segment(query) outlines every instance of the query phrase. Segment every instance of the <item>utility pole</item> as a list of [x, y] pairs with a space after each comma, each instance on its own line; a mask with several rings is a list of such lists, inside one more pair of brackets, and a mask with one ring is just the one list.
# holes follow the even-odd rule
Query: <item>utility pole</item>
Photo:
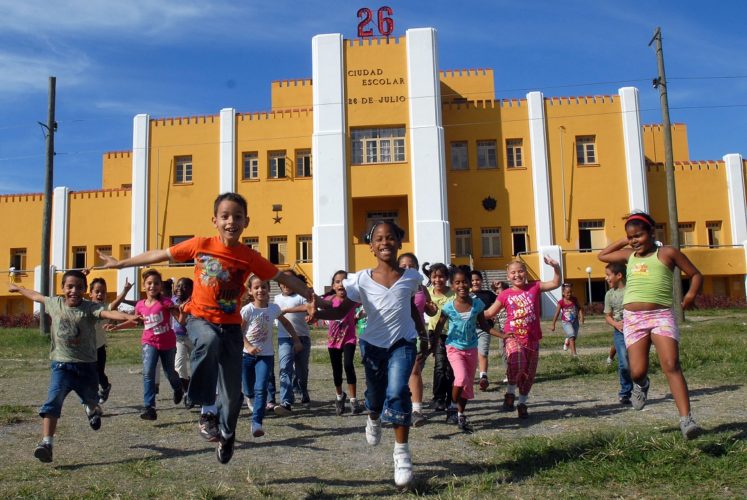
[[[678, 215], [673, 160], [673, 150], [667, 86], [663, 53], [661, 28], [657, 27], [648, 46], [655, 45], [658, 67], [658, 76], [653, 82], [654, 87], [659, 89], [662, 112], [662, 123], [665, 154], [665, 165], [668, 206], [668, 221], [671, 245], [675, 248], [680, 249]], [[681, 305], [683, 295], [681, 275], [679, 268], [675, 267], [673, 273], [673, 311], [678, 322], [684, 321], [684, 312]]]
[[[57, 127], [55, 119], [56, 78], [50, 75], [49, 82], [48, 120], [46, 125], [39, 123], [45, 129], [46, 143], [46, 168], [43, 213], [41, 247], [41, 288], [40, 293], [45, 296], [50, 296], [50, 254], [51, 232], [51, 217], [53, 188], [54, 136]], [[40, 306], [40, 333], [49, 335], [50, 325], [48, 324], [44, 304]]]

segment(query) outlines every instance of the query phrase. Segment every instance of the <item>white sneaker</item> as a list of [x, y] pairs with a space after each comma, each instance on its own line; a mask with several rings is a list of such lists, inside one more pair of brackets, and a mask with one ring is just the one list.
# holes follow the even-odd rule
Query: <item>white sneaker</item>
[[265, 433], [261, 424], [257, 424], [253, 423], [252, 426], [252, 433], [253, 437], [257, 438], [261, 437], [265, 435]]
[[253, 403], [251, 399], [249, 398], [245, 398], [245, 401], [250, 414], [253, 414]]
[[608, 356], [606, 360], [606, 364], [609, 365], [613, 364], [612, 363], [612, 358], [611, 358]]
[[412, 482], [413, 478], [411, 454], [408, 449], [407, 451], [394, 452], [393, 456], [394, 464], [394, 482], [397, 487], [408, 487]]
[[368, 444], [374, 446], [379, 444], [381, 437], [381, 423], [380, 419], [372, 420], [371, 418], [367, 418], [367, 422], [365, 430], [366, 438]]
[[568, 339], [565, 339], [563, 347], [563, 350], [566, 351], [568, 350], [569, 343]]

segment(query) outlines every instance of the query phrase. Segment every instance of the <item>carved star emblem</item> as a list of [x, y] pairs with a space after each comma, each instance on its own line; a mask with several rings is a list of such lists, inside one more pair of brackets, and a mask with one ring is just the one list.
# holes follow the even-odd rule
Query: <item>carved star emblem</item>
[[279, 224], [281, 222], [282, 218], [281, 216], [277, 215], [273, 218], [275, 224]]

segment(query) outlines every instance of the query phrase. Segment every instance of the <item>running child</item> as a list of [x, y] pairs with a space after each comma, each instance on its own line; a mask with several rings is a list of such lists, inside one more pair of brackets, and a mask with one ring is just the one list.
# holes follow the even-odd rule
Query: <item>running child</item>
[[559, 288], [561, 280], [559, 263], [546, 255], [543, 261], [554, 269], [553, 280], [544, 282], [527, 280], [527, 268], [522, 260], [514, 260], [507, 265], [509, 289], [501, 292], [494, 303], [485, 312], [485, 317], [492, 317], [505, 306], [507, 317], [504, 333], [509, 335], [504, 339], [504, 349], [507, 359], [507, 389], [502, 407], [503, 411], [514, 411], [515, 393], [517, 386], [519, 391], [517, 410], [518, 417], [522, 419], [528, 418], [527, 400], [535, 378], [539, 356], [539, 343], [542, 336], [540, 325], [541, 310], [540, 305], [541, 293]]
[[[348, 295], [338, 307], [317, 311], [317, 304], [325, 306], [315, 298], [308, 308], [311, 319], [341, 319], [360, 302], [367, 312], [367, 326], [360, 338], [360, 343], [365, 370], [367, 387], [365, 394], [366, 406], [370, 411], [366, 426], [366, 438], [369, 445], [377, 445], [381, 441], [381, 420], [390, 422], [394, 427], [395, 443], [393, 456], [394, 464], [394, 482], [399, 487], [408, 486], [412, 481], [412, 461], [408, 441], [412, 415], [412, 407], [408, 380], [417, 356], [416, 338], [426, 336], [422, 320], [412, 300], [423, 278], [416, 270], [400, 268], [397, 262], [397, 253], [400, 248], [404, 231], [391, 221], [376, 221], [365, 236], [377, 261], [376, 267], [353, 274], [342, 283]], [[420, 347], [428, 346], [426, 341]], [[421, 350], [420, 356], [427, 354]]]
[[627, 237], [611, 244], [600, 252], [599, 259], [607, 263], [627, 263], [626, 280], [623, 305], [624, 334], [631, 374], [634, 384], [631, 396], [632, 405], [637, 410], [643, 409], [650, 386], [648, 376], [649, 351], [652, 343], [655, 347], [662, 370], [667, 378], [669, 386], [680, 416], [680, 428], [684, 437], [690, 439], [702, 432], [690, 413], [690, 404], [687, 384], [680, 365], [679, 354], [680, 333], [671, 309], [673, 301], [672, 290], [673, 275], [675, 266], [690, 278], [690, 286], [682, 301], [682, 306], [685, 310], [692, 305], [702, 284], [702, 275], [687, 257], [678, 249], [667, 246], [658, 247], [655, 238], [655, 222], [649, 214], [641, 212], [628, 216], [625, 225]]
[[[300, 352], [303, 347], [290, 322], [284, 317], [279, 305], [269, 303], [270, 294], [269, 283], [254, 275], [249, 279], [249, 287], [253, 300], [241, 309], [242, 327], [243, 332], [242, 383], [243, 392], [247, 400], [247, 404], [253, 408], [252, 417], [252, 436], [257, 437], [264, 436], [263, 421], [266, 408], [265, 403], [269, 379], [269, 375], [274, 369], [273, 327], [276, 319], [282, 325], [291, 336], [295, 351]], [[254, 401], [250, 401], [253, 395]]]
[[[480, 374], [479, 383], [479, 387], [481, 391], [487, 390], [489, 386], [488, 372], [489, 360], [489, 353], [492, 336], [478, 325], [477, 328], [478, 343], [477, 348], [478, 363]], [[471, 289], [471, 295], [475, 298], [479, 298], [486, 307], [493, 304], [497, 296], [493, 291], [489, 290], [483, 289], [483, 279], [481, 271], [475, 269], [470, 271]], [[491, 320], [487, 320], [487, 323], [491, 329], [495, 323]]]
[[148, 265], [169, 260], [180, 262], [194, 260], [194, 288], [192, 297], [183, 310], [188, 313], [186, 329], [195, 347], [191, 357], [192, 373], [188, 395], [193, 404], [207, 406], [216, 404], [216, 383], [219, 388], [217, 415], [205, 413], [200, 416], [200, 435], [209, 441], [217, 442], [216, 455], [219, 462], [225, 465], [233, 457], [236, 425], [243, 400], [241, 389], [242, 351], [243, 346], [239, 302], [245, 288], [244, 284], [251, 273], [257, 274], [261, 279], [273, 279], [302, 295], [309, 297], [311, 292], [296, 278], [279, 272], [274, 265], [241, 242], [241, 235], [249, 223], [246, 200], [240, 194], [229, 192], [220, 194], [214, 201], [212, 221], [218, 234], [212, 237], [195, 237], [165, 249], [151, 250], [121, 261], [99, 254], [106, 264], [102, 268], [119, 268]]
[[423, 269], [430, 282], [428, 289], [431, 300], [426, 306], [426, 313], [430, 316], [427, 321], [427, 326], [434, 353], [433, 390], [433, 400], [436, 411], [444, 411], [451, 397], [454, 375], [446, 354], [445, 342], [446, 338], [445, 333], [439, 337], [435, 337], [435, 328], [440, 318], [440, 311], [447, 302], [453, 300], [454, 292], [448, 287], [449, 275], [449, 268], [444, 263], [436, 263], [428, 268], [425, 262]]
[[448, 319], [449, 329], [446, 339], [446, 350], [449, 361], [454, 373], [454, 380], [450, 405], [447, 411], [446, 423], [457, 424], [460, 430], [466, 433], [473, 433], [473, 428], [464, 413], [468, 401], [474, 398], [474, 378], [478, 360], [478, 340], [477, 325], [491, 336], [505, 338], [505, 334], [501, 334], [492, 328], [485, 319], [483, 312], [487, 305], [479, 298], [472, 298], [470, 294], [471, 282], [468, 274], [463, 269], [457, 269], [451, 272], [451, 285], [455, 295], [455, 299], [445, 304], [441, 310], [441, 316], [437, 324], [435, 334], [440, 335]]
[[[185, 327], [182, 323], [178, 321], [177, 317], [172, 315], [172, 320], [171, 324], [176, 336], [176, 345], [175, 368], [185, 393], [184, 404], [187, 409], [193, 406], [186, 393], [188, 390], [191, 370], [190, 367], [190, 357], [193, 350], [194, 346], [188, 335]], [[189, 278], [185, 277], [178, 279], [174, 287], [174, 294], [172, 300], [175, 306], [183, 306], [191, 297], [193, 289], [193, 280]]]
[[558, 303], [552, 322], [551, 331], [555, 331], [557, 320], [560, 316], [562, 328], [565, 334], [564, 350], [569, 346], [573, 356], [577, 356], [576, 345], [576, 338], [578, 337], [579, 325], [584, 323], [584, 315], [583, 308], [579, 307], [578, 299], [573, 295], [572, 284], [568, 283], [564, 283], [561, 288], [562, 296]]
[[618, 367], [620, 390], [618, 394], [619, 402], [624, 405], [631, 404], [631, 396], [633, 385], [630, 374], [627, 352], [625, 345], [623, 330], [623, 308], [625, 289], [626, 264], [616, 262], [605, 265], [605, 277], [610, 289], [606, 292], [604, 303], [605, 320], [613, 329], [613, 348], [618, 353]]
[[101, 319], [121, 321], [136, 320], [137, 316], [107, 310], [101, 305], [83, 299], [86, 289], [86, 277], [80, 270], [69, 270], [62, 275], [62, 296], [47, 297], [37, 292], [15, 284], [10, 284], [8, 290], [13, 293], [18, 293], [35, 302], [44, 304], [46, 313], [51, 317], [51, 372], [47, 400], [40, 408], [39, 414], [42, 418], [42, 440], [34, 450], [34, 457], [45, 463], [52, 462], [55, 430], [60, 417], [64, 400], [71, 391], [75, 391], [83, 402], [85, 411], [90, 427], [97, 431], [101, 425], [101, 410], [98, 404], [98, 374], [95, 323]]

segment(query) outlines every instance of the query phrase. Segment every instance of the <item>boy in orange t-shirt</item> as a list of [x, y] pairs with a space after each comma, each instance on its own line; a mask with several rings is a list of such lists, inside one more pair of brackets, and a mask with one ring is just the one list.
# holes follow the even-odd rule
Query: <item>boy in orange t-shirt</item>
[[[179, 262], [194, 260], [194, 287], [191, 299], [183, 306], [188, 315], [187, 332], [195, 347], [192, 356], [192, 375], [188, 394], [193, 403], [209, 408], [215, 405], [217, 415], [206, 410], [200, 417], [200, 434], [209, 441], [218, 442], [216, 453], [219, 461], [224, 464], [229, 462], [233, 454], [236, 424], [243, 399], [241, 391], [242, 344], [240, 303], [248, 277], [253, 273], [263, 280], [274, 279], [310, 300], [312, 292], [300, 280], [291, 275], [279, 272], [275, 266], [256, 252], [240, 242], [241, 234], [248, 225], [247, 203], [241, 195], [229, 192], [219, 195], [214, 202], [213, 222], [219, 234], [210, 238], [195, 237], [165, 249], [148, 251], [121, 261], [100, 253], [105, 263], [102, 268], [119, 268], [148, 265], [168, 260]], [[220, 395], [216, 399], [216, 383]]]

